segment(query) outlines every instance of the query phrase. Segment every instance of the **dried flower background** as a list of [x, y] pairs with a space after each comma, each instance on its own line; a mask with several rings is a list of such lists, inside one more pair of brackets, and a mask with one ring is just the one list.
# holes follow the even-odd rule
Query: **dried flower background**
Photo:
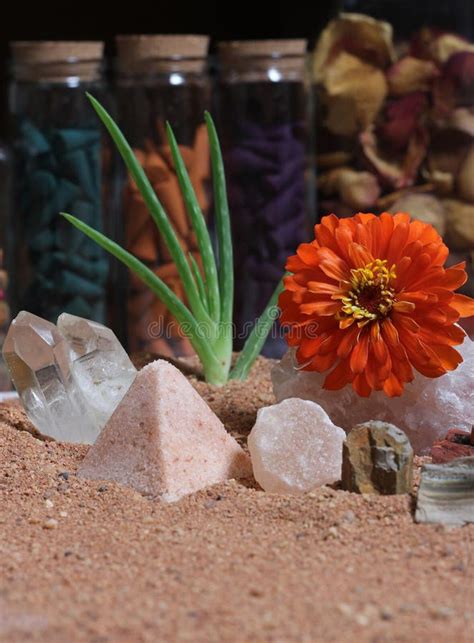
[[[474, 45], [454, 34], [426, 28], [415, 34], [410, 44], [394, 47], [391, 25], [359, 14], [343, 14], [323, 31], [316, 48], [313, 63], [313, 74], [317, 87], [320, 109], [317, 116], [317, 125], [320, 214], [332, 212], [339, 216], [350, 216], [356, 211], [410, 212], [413, 216], [433, 225], [446, 240], [453, 254], [454, 264], [465, 258], [471, 266], [474, 246], [474, 69]], [[474, 287], [472, 283], [463, 290], [472, 296]]]
[[414, 368], [428, 378], [438, 377], [458, 366], [463, 359], [453, 347], [462, 343], [467, 333], [456, 324], [460, 318], [474, 315], [474, 299], [453, 292], [466, 282], [465, 262], [444, 269], [449, 250], [434, 228], [403, 213], [396, 214], [382, 213], [379, 217], [372, 214], [359, 214], [351, 218], [339, 219], [334, 215], [326, 216], [315, 228], [316, 238], [312, 243], [300, 245], [295, 256], [290, 257], [286, 267], [293, 274], [285, 278], [285, 291], [280, 295], [279, 304], [282, 311], [282, 323], [290, 327], [289, 344], [297, 347], [296, 358], [302, 369], [320, 372], [329, 371], [322, 387], [337, 391], [350, 383], [359, 396], [368, 397], [373, 390], [382, 390], [390, 397], [401, 395], [406, 384], [414, 379]]

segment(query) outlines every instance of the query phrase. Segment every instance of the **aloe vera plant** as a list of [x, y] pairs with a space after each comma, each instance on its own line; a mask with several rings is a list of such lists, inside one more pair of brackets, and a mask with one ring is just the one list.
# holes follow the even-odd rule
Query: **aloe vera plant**
[[234, 282], [232, 239], [223, 160], [215, 126], [209, 113], [205, 114], [210, 146], [214, 193], [217, 251], [215, 255], [207, 224], [201, 210], [171, 127], [167, 123], [167, 136], [186, 209], [196, 236], [203, 267], [202, 274], [193, 256], [185, 254], [167, 215], [129, 144], [113, 119], [96, 99], [88, 94], [89, 99], [97, 114], [109, 132], [142, 196], [178, 270], [188, 304], [184, 304], [165, 283], [133, 255], [100, 232], [70, 214], [61, 213], [67, 220], [133, 271], [167, 307], [180, 324], [183, 331], [188, 337], [202, 364], [206, 381], [216, 385], [222, 385], [230, 378], [244, 380], [263, 345], [274, 320], [273, 311], [282, 287], [280, 283], [249, 336], [232, 370], [231, 365], [233, 335], [232, 331]]

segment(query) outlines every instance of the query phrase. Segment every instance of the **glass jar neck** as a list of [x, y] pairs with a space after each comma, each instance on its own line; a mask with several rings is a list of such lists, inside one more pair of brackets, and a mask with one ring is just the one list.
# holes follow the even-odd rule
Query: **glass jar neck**
[[103, 72], [103, 65], [102, 60], [76, 60], [66, 60], [42, 62], [14, 62], [13, 67], [13, 76], [16, 81], [23, 82], [61, 84], [73, 86], [86, 82], [92, 82], [101, 80]]
[[219, 64], [221, 78], [226, 82], [272, 82], [295, 81], [304, 81], [306, 68], [306, 56], [302, 55], [282, 55], [275, 54], [271, 55], [237, 56], [220, 58]]
[[207, 71], [207, 59], [202, 57], [196, 58], [186, 58], [177, 56], [172, 58], [145, 58], [135, 59], [119, 58], [117, 62], [117, 69], [119, 77], [126, 78], [148, 78], [154, 76], [168, 76], [173, 74], [198, 75], [204, 75]]

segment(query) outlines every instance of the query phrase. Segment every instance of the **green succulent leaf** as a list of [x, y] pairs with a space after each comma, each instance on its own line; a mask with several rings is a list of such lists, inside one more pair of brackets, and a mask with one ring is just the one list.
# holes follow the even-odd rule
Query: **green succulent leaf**
[[193, 346], [203, 363], [207, 361], [214, 363], [218, 360], [211, 350], [210, 344], [201, 338], [196, 319], [189, 310], [168, 286], [137, 258], [106, 236], [70, 214], [60, 213], [64, 218], [94, 241], [100, 246], [119, 260], [137, 275], [157, 296], [163, 302], [178, 321], [190, 340]]
[[219, 321], [220, 315], [220, 297], [216, 263], [211, 240], [205, 219], [200, 207], [190, 178], [186, 168], [171, 126], [167, 122], [166, 127], [168, 140], [171, 150], [178, 179], [186, 209], [196, 235], [200, 255], [202, 259], [207, 296], [209, 316], [215, 321]]
[[279, 296], [283, 289], [283, 280], [281, 280], [271, 297], [265, 309], [257, 321], [242, 350], [230, 374], [230, 379], [245, 380], [248, 376], [251, 367], [260, 353], [273, 324], [278, 316], [274, 312], [278, 312], [277, 305]]
[[112, 118], [100, 103], [91, 94], [87, 95], [93, 107], [114, 141], [149, 210], [151, 215], [165, 242], [176, 266], [192, 311], [198, 320], [211, 323], [211, 320], [201, 301], [185, 254], [180, 244], [177, 236], [143, 169], [121, 131]]
[[227, 195], [225, 173], [221, 150], [214, 122], [210, 114], [205, 111], [205, 117], [208, 133], [210, 146], [214, 193], [215, 217], [219, 262], [219, 286], [221, 302], [221, 320], [225, 323], [231, 323], [233, 316], [234, 276], [232, 241], [230, 218]]

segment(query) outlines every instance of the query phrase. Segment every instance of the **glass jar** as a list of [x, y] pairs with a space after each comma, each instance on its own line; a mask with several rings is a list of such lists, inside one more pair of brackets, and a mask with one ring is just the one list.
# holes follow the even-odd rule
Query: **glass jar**
[[[118, 62], [117, 94], [120, 126], [142, 165], [179, 238], [183, 249], [200, 263], [196, 240], [189, 223], [166, 137], [165, 126], [168, 120], [173, 129], [204, 216], [208, 217], [209, 207], [210, 162], [207, 132], [204, 122], [204, 112], [211, 106], [211, 86], [207, 65], [208, 36], [154, 35], [150, 36], [121, 36], [117, 38]], [[171, 356], [191, 355], [193, 351], [188, 339], [181, 333], [179, 325], [159, 299], [131, 273], [128, 278], [126, 318], [128, 345], [130, 351], [146, 351]], [[184, 294], [175, 265], [133, 181], [124, 175], [123, 198], [124, 246], [157, 274], [183, 300]]]
[[472, 39], [474, 8], [470, 0], [454, 0], [450, 3], [410, 3], [406, 0], [347, 0], [344, 4], [347, 9], [364, 13], [344, 13], [329, 23], [316, 44], [312, 65], [317, 107], [315, 112], [318, 179], [318, 216], [332, 212], [342, 217], [361, 211], [378, 213], [403, 211], [434, 226], [443, 237], [450, 250], [448, 265], [466, 261], [469, 280], [460, 291], [474, 297], [474, 43]]
[[10, 154], [8, 149], [4, 144], [0, 142], [0, 392], [11, 389], [10, 377], [2, 356], [2, 349], [10, 321], [10, 311], [8, 293], [8, 275], [4, 263], [4, 249], [9, 242], [7, 237], [8, 233], [7, 220], [8, 222], [11, 203], [11, 169]]
[[[307, 194], [310, 145], [308, 130], [309, 102], [305, 71], [306, 40], [280, 40], [276, 41], [235, 41], [219, 43], [218, 126], [225, 165], [234, 244], [235, 286], [235, 306], [236, 350], [241, 349], [255, 321], [263, 310], [283, 274], [287, 257], [294, 253], [299, 243], [308, 239], [309, 223]], [[280, 357], [286, 347], [276, 324], [261, 352], [270, 357]]]
[[10, 270], [13, 314], [24, 308], [54, 323], [62, 311], [102, 322], [106, 321], [106, 289], [109, 261], [101, 249], [58, 214], [63, 211], [73, 214], [96, 229], [104, 230], [103, 196], [106, 190], [103, 178], [107, 171], [108, 155], [102, 143], [100, 122], [85, 95], [87, 90], [103, 102], [106, 97], [102, 73], [102, 58], [103, 44], [99, 42], [16, 42], [11, 44], [13, 57], [13, 78], [9, 91], [10, 112], [13, 120], [14, 186], [14, 208], [10, 225], [13, 242], [9, 245], [8, 263]]

